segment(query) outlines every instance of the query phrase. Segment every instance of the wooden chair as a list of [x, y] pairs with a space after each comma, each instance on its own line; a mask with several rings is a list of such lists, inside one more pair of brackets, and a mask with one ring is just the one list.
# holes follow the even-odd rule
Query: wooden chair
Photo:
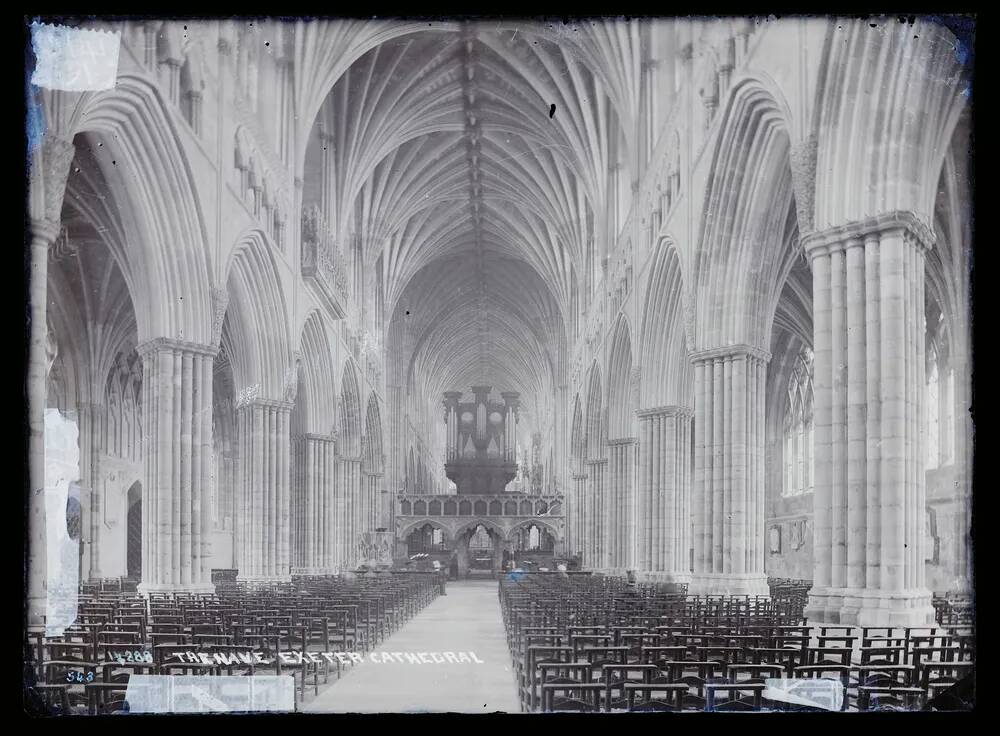
[[704, 688], [709, 681], [716, 677], [719, 667], [717, 662], [703, 662], [685, 661], [666, 663], [669, 682], [685, 684], [688, 688], [688, 692], [683, 695], [681, 703], [683, 709], [691, 708], [700, 710], [704, 708], [705, 702]]
[[[606, 713], [616, 708], [627, 709], [627, 693], [624, 686], [629, 683], [651, 684], [652, 678], [660, 674], [659, 666], [652, 664], [630, 663], [632, 664], [602, 664], [602, 679], [606, 688], [605, 693], [604, 706]], [[614, 698], [616, 692], [620, 693], [620, 697]]]
[[790, 677], [793, 667], [806, 664], [806, 652], [800, 649], [772, 648], [752, 648], [751, 652], [754, 664], [776, 664], [784, 666], [786, 671]]
[[859, 686], [858, 707], [859, 711], [880, 710], [921, 710], [926, 698], [926, 692], [920, 687], [885, 687]]
[[573, 681], [565, 682], [549, 682], [541, 685], [542, 712], [570, 711], [577, 712], [596, 712], [600, 710], [600, 697], [605, 688], [604, 683], [581, 683]]
[[[682, 683], [626, 683], [625, 687], [627, 707], [628, 712], [648, 712], [652, 711], [677, 712], [681, 711], [683, 707], [682, 700], [688, 692], [688, 686]], [[664, 692], [667, 696], [662, 699], [653, 698], [654, 693]], [[636, 702], [637, 697], [641, 697], [640, 701]]]
[[522, 699], [529, 712], [534, 712], [539, 706], [539, 696], [538, 685], [540, 684], [537, 666], [543, 663], [557, 663], [573, 661], [573, 648], [568, 646], [550, 647], [533, 645], [526, 648], [525, 666], [521, 685]]
[[902, 646], [864, 646], [859, 648], [860, 665], [867, 666], [898, 665], [906, 663], [906, 649]]
[[70, 700], [68, 685], [59, 683], [39, 683], [30, 686], [29, 691], [35, 694], [48, 715], [72, 715], [74, 710]]
[[883, 687], [908, 687], [915, 684], [916, 674], [916, 668], [912, 665], [901, 665], [869, 665], [853, 667], [858, 674], [857, 680], [858, 686]]
[[928, 698], [932, 698], [941, 691], [951, 687], [959, 681], [974, 671], [975, 664], [971, 662], [957, 661], [950, 662], [928, 662], [921, 667], [920, 678], [920, 686], [925, 690]]
[[918, 674], [922, 667], [928, 664], [933, 663], [944, 662], [944, 663], [957, 661], [960, 653], [960, 647], [954, 646], [936, 647], [919, 647], [910, 650], [910, 662], [917, 668]]
[[841, 647], [807, 647], [807, 665], [833, 665], [846, 667], [850, 667], [853, 651], [851, 648]]
[[[705, 688], [706, 697], [704, 711], [760, 711], [762, 707], [762, 694], [765, 688], [764, 684], [757, 684], [741, 683], [737, 684], [727, 683], [706, 683]], [[729, 694], [726, 699], [719, 703], [717, 694], [721, 692]]]
[[[781, 679], [787, 674], [784, 666], [776, 664], [755, 664], [739, 663], [730, 665], [727, 669], [727, 675], [734, 684], [746, 683], [751, 684], [764, 684], [766, 679]], [[740, 677], [747, 674], [747, 677]]]

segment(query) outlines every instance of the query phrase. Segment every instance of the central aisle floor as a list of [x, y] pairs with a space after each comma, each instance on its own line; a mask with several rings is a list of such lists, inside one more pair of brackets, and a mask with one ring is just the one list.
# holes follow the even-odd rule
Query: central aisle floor
[[[376, 664], [367, 654], [362, 663], [351, 667], [343, 677], [300, 708], [303, 712], [344, 712], [361, 713], [384, 712], [520, 712], [517, 694], [498, 598], [497, 581], [448, 582], [446, 596], [440, 596], [375, 649]], [[427, 659], [444, 659], [444, 652], [454, 653], [461, 662], [421, 663], [382, 661], [385, 653], [399, 653], [405, 656], [407, 652], [416, 655], [424, 653]], [[459, 656], [462, 652], [470, 662]]]

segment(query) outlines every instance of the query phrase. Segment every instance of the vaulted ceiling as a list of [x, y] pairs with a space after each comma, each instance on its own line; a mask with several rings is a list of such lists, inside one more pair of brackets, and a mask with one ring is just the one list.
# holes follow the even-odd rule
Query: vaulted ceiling
[[639, 32], [637, 23], [533, 24], [483, 21], [412, 33], [381, 43], [357, 59], [338, 80], [319, 110], [310, 151], [326, 148], [328, 174], [319, 173], [318, 156], [307, 156], [305, 200], [324, 208], [340, 242], [361, 237], [368, 269], [382, 262], [390, 380], [436, 398], [443, 391], [484, 383], [521, 392], [526, 412], [545, 411], [565, 369], [567, 311], [573, 286], [604, 231], [610, 167], [620, 163], [630, 174], [639, 80]]

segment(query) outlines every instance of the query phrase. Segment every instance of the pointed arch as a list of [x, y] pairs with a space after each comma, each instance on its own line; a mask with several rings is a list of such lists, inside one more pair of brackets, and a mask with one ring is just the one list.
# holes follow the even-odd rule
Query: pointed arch
[[366, 454], [364, 460], [364, 471], [371, 473], [380, 473], [384, 471], [383, 439], [381, 413], [376, 393], [372, 393], [369, 397], [367, 404], [366, 413], [365, 435], [367, 439]]
[[617, 321], [612, 338], [608, 371], [608, 437], [615, 439], [635, 436], [634, 427], [635, 411], [639, 408], [633, 405], [633, 394], [631, 389], [633, 364], [631, 331], [625, 316], [621, 315]]
[[428, 525], [437, 530], [441, 530], [446, 544], [450, 544], [458, 535], [451, 535], [446, 524], [431, 517], [421, 517], [403, 527], [399, 533], [398, 539], [405, 542], [410, 535], [416, 530]]
[[535, 518], [525, 520], [512, 527], [507, 534], [506, 539], [512, 539], [515, 532], [520, 530], [522, 531], [527, 529], [534, 525], [549, 532], [555, 541], [561, 541], [562, 535], [557, 526], [550, 521], [542, 519]]
[[582, 402], [578, 392], [574, 398], [571, 432], [571, 457], [573, 465], [573, 472], [582, 474], [587, 455], [587, 445]]
[[735, 86], [728, 99], [706, 188], [694, 274], [696, 322], [695, 350], [730, 344], [747, 344], [763, 348], [769, 344], [772, 318], [784, 281], [796, 260], [804, 257], [795, 237], [798, 226], [793, 193], [787, 106], [759, 81], [748, 77]]
[[969, 51], [940, 21], [919, 18], [912, 23], [886, 22], [873, 31], [865, 21], [839, 21], [830, 25], [829, 57], [817, 93], [816, 230], [821, 230], [878, 214], [901, 210], [913, 212], [924, 224], [932, 224], [939, 174], [955, 127], [970, 98], [969, 73], [964, 64]]
[[204, 213], [192, 166], [181, 140], [177, 118], [169, 112], [173, 102], [166, 100], [158, 86], [143, 74], [124, 68], [118, 75], [113, 89], [74, 96], [56, 92], [43, 92], [42, 105], [49, 129], [69, 139], [79, 133], [92, 133], [103, 143], [97, 160], [120, 211], [128, 243], [130, 290], [136, 296], [139, 342], [154, 337], [184, 335], [184, 339], [207, 344], [211, 342], [211, 276], [213, 269]]
[[342, 375], [341, 388], [341, 402], [339, 422], [339, 445], [340, 453], [343, 457], [358, 458], [361, 454], [362, 419], [361, 408], [361, 397], [359, 371], [354, 361], [350, 358], [345, 364]]
[[476, 528], [481, 525], [489, 531], [493, 532], [498, 540], [502, 542], [508, 539], [507, 535], [499, 524], [489, 518], [476, 518], [457, 527], [453, 539], [457, 540], [470, 531], [474, 532]]
[[602, 389], [601, 374], [599, 366], [596, 361], [591, 366], [586, 406], [586, 426], [587, 456], [588, 460], [594, 460], [602, 458], [604, 454], [603, 448], [606, 440], [606, 428], [604, 418], [604, 408], [602, 402]]
[[685, 294], [681, 264], [675, 243], [669, 238], [661, 241], [653, 255], [645, 288], [641, 324], [641, 382], [640, 401], [643, 408], [674, 405], [693, 406], [691, 364], [687, 354], [689, 336], [685, 324], [684, 304]]
[[256, 387], [261, 397], [281, 399], [291, 395], [297, 379], [293, 367], [286, 302], [275, 262], [260, 231], [254, 230], [243, 236], [233, 254], [228, 270], [227, 287], [229, 301], [223, 322], [222, 344], [232, 363], [234, 381], [239, 390]]
[[300, 334], [298, 352], [301, 356], [299, 372], [300, 387], [296, 393], [296, 411], [303, 412], [301, 432], [305, 432], [332, 435], [336, 428], [335, 409], [339, 392], [335, 382], [335, 357], [330, 347], [336, 344], [331, 328], [324, 314], [318, 308], [309, 312]]

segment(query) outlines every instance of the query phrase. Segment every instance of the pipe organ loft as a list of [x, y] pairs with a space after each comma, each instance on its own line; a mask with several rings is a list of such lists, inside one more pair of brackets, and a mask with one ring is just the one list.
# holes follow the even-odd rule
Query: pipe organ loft
[[[265, 653], [255, 674], [291, 676], [297, 709], [407, 708], [399, 698], [429, 688], [415, 708], [481, 710], [485, 701], [500, 710], [760, 708], [764, 677], [819, 677], [843, 684], [842, 708], [921, 707], [972, 669], [971, 91], [974, 18], [784, 18], [613, 20], [89, 20], [61, 25], [67, 52], [53, 59], [51, 23], [32, 24], [28, 74], [28, 256], [26, 677], [46, 707], [81, 713], [113, 710], [130, 677], [235, 673], [224, 647]], [[400, 662], [358, 667], [352, 657], [285, 660], [282, 650], [376, 655], [398, 636], [455, 656], [433, 665], [450, 684], [442, 695]], [[153, 655], [121, 672], [116, 646]], [[461, 668], [505, 667], [496, 685]], [[206, 655], [172, 662], [159, 644]], [[681, 687], [690, 665], [707, 684]]]

